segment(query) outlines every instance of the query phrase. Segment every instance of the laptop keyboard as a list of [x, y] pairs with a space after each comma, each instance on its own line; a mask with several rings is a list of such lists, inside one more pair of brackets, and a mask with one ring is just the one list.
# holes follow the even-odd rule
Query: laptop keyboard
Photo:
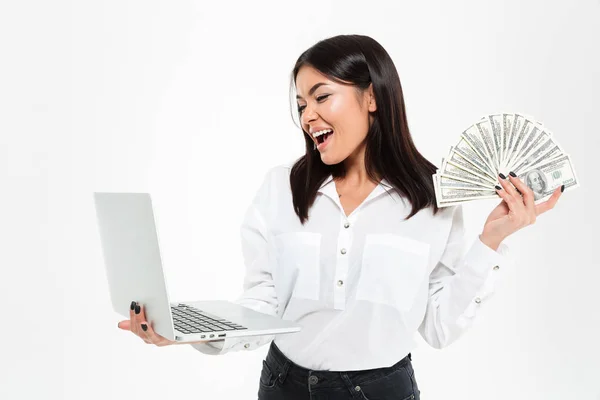
[[200, 310], [183, 304], [179, 304], [175, 306], [172, 305], [171, 308], [175, 329], [185, 334], [198, 333], [207, 333], [242, 330], [247, 329], [247, 328], [227, 320], [207, 315]]

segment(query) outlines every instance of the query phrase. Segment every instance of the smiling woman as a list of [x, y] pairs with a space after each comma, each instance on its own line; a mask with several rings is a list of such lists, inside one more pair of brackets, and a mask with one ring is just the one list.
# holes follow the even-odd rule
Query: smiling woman
[[[437, 168], [417, 151], [409, 132], [400, 80], [388, 53], [373, 38], [351, 34], [322, 40], [301, 54], [292, 72], [292, 83], [296, 85], [296, 103], [306, 146], [305, 153], [292, 165], [280, 165], [269, 170], [248, 208], [240, 229], [245, 266], [242, 294], [234, 301], [242, 306], [300, 324], [303, 329], [292, 334], [262, 335], [191, 344], [204, 354], [218, 355], [234, 351], [253, 350], [271, 342], [258, 383], [260, 400], [319, 398], [336, 399], [419, 399], [420, 392], [412, 362], [416, 331], [430, 346], [440, 349], [453, 343], [471, 326], [477, 311], [494, 291], [494, 279], [506, 263], [504, 238], [535, 221], [536, 215], [555, 206], [560, 190], [548, 201], [534, 207], [534, 192], [515, 176], [501, 177], [499, 193], [503, 200], [490, 214], [479, 237], [467, 249], [462, 205], [437, 209], [432, 177]], [[132, 315], [133, 322], [120, 324], [155, 345], [171, 345], [153, 333], [151, 324]]]
[[306, 154], [295, 163], [290, 176], [294, 208], [303, 223], [308, 217], [308, 210], [314, 202], [318, 189], [330, 174], [341, 183], [349, 168], [363, 160], [368, 177], [374, 184], [386, 179], [398, 192], [407, 197], [413, 207], [409, 218], [425, 207], [430, 206], [437, 212], [431, 175], [435, 173], [436, 167], [421, 155], [415, 147], [408, 127], [401, 84], [394, 63], [384, 48], [376, 41], [368, 36], [354, 35], [340, 35], [320, 41], [300, 55], [293, 69], [291, 86], [295, 85], [298, 115], [306, 142]]

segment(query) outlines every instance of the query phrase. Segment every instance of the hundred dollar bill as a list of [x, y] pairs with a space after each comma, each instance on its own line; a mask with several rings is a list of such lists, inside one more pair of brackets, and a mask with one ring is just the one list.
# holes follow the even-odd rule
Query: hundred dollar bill
[[513, 170], [517, 174], [522, 171], [526, 169], [530, 169], [534, 168], [542, 163], [561, 157], [565, 154], [562, 147], [558, 143], [555, 138], [551, 138], [541, 146], [535, 151], [531, 153], [529, 158], [525, 161], [529, 164], [524, 167], [518, 167]]
[[502, 154], [502, 158], [501, 163], [504, 163], [506, 158], [507, 152], [507, 147], [509, 140], [509, 136], [511, 132], [514, 118], [514, 114], [502, 113], [502, 146], [501, 150]]
[[451, 201], [453, 202], [466, 200], [499, 198], [499, 196], [495, 190], [476, 190], [460, 189], [446, 188], [440, 187], [439, 190], [440, 198], [440, 202], [446, 202]]
[[440, 187], [445, 188], [464, 189], [489, 191], [491, 187], [486, 187], [473, 183], [463, 181], [451, 178], [447, 176], [439, 176], [438, 181]]
[[557, 188], [564, 184], [566, 189], [579, 187], [579, 183], [569, 155], [565, 154], [563, 156], [550, 160], [535, 167], [522, 172], [517, 176], [534, 192], [534, 203], [537, 204], [546, 200], [550, 197]]
[[455, 147], [454, 145], [454, 151], [457, 153], [470, 163], [474, 165], [480, 172], [491, 178], [489, 179], [496, 180], [495, 172], [490, 170], [486, 163], [483, 160], [473, 149], [471, 145], [467, 142], [465, 138], [461, 137], [459, 141]]
[[442, 164], [442, 168], [440, 171], [440, 176], [444, 176], [469, 183], [477, 184], [481, 186], [488, 187], [493, 187], [495, 183], [493, 183], [488, 180], [483, 178], [479, 175], [476, 175], [466, 170], [443, 159]]
[[494, 171], [498, 171], [499, 163], [496, 152], [496, 148], [492, 131], [492, 128], [488, 119], [484, 119], [474, 124], [478, 133], [484, 145], [486, 151], [489, 157], [488, 163]]
[[[508, 151], [504, 165], [502, 167], [503, 170], [505, 166], [508, 166], [516, 160], [516, 155], [520, 149], [525, 139], [529, 134], [537, 122], [530, 117], [526, 117], [521, 114], [515, 114], [515, 121], [513, 127], [514, 136], [512, 141], [512, 145], [509, 144]], [[501, 172], [510, 172], [504, 170]]]
[[505, 175], [509, 172], [509, 168], [520, 161], [519, 155], [524, 146], [527, 146], [538, 134], [543, 128], [542, 124], [528, 117], [524, 119], [520, 129], [517, 133], [515, 138], [513, 147], [509, 150], [509, 154], [501, 170]]
[[438, 179], [440, 178], [437, 174], [433, 174], [432, 177], [434, 185], [434, 190], [436, 199], [436, 203], [439, 208], [452, 206], [464, 204], [465, 202], [474, 201], [478, 199], [479, 198], [474, 198], [467, 200], [453, 201], [449, 200], [445, 201], [441, 201], [441, 197], [439, 183]]
[[522, 171], [530, 166], [532, 166], [540, 161], [548, 158], [554, 153], [559, 155], [563, 153], [561, 148], [558, 144], [555, 139], [550, 136], [548, 136], [547, 140], [546, 140], [533, 150], [524, 158], [517, 164], [512, 166], [513, 172], [517, 173]]
[[445, 171], [447, 163], [462, 169], [478, 177], [484, 181], [476, 180], [478, 181], [473, 180], [474, 183], [478, 183], [493, 187], [497, 181], [493, 179], [487, 175], [483, 173], [471, 162], [455, 151], [451, 145], [449, 154], [447, 158], [442, 159], [442, 171]]
[[502, 157], [501, 151], [502, 145], [502, 116], [501, 112], [496, 114], [489, 114], [484, 118], [487, 118], [489, 122], [492, 132], [492, 136], [494, 140], [494, 144], [497, 163], [498, 164], [497, 168], [500, 169], [501, 165]]
[[508, 173], [510, 169], [515, 163], [519, 163], [524, 157], [525, 152], [527, 152], [533, 148], [532, 143], [539, 137], [541, 133], [544, 129], [544, 126], [539, 122], [535, 122], [531, 129], [527, 132], [525, 132], [525, 135], [516, 152], [513, 152], [512, 159], [508, 160], [503, 166], [501, 172]]
[[514, 113], [513, 121], [510, 133], [508, 136], [508, 143], [506, 147], [505, 162], [506, 164], [510, 160], [515, 142], [517, 137], [518, 133], [522, 128], [525, 118], [522, 114]]
[[483, 140], [479, 136], [475, 124], [465, 130], [461, 135], [466, 142], [479, 157], [479, 159], [483, 162], [482, 171], [486, 172], [490, 177], [494, 177], [496, 172], [490, 161], [490, 157], [487, 153]]
[[545, 129], [538, 132], [538, 134], [531, 142], [527, 147], [522, 150], [520, 156], [519, 154], [518, 160], [514, 160], [512, 164], [506, 167], [508, 171], [516, 167], [520, 164], [526, 159], [531, 161], [535, 161], [531, 158], [531, 154], [537, 150], [541, 146], [553, 135], [549, 130]]

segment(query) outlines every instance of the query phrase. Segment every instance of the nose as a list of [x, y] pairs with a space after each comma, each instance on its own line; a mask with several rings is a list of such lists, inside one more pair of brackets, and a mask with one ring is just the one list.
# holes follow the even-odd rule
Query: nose
[[301, 120], [302, 124], [306, 126], [310, 124], [308, 123], [316, 119], [316, 114], [312, 108], [307, 105], [306, 105], [302, 113]]

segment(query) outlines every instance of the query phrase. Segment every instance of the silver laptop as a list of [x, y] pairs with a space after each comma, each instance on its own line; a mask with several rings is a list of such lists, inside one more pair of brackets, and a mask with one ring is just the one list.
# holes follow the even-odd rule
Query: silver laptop
[[114, 310], [129, 319], [131, 302], [136, 301], [144, 305], [147, 320], [152, 323], [153, 329], [160, 335], [170, 340], [184, 342], [203, 340], [219, 340], [231, 337], [293, 333], [300, 331], [301, 327], [295, 323], [255, 311], [232, 302], [220, 300], [210, 301], [198, 301], [170, 302], [160, 254], [157, 232], [151, 198], [148, 193], [118, 193], [94, 192], [94, 198], [104, 261], [107, 273], [111, 299]]

